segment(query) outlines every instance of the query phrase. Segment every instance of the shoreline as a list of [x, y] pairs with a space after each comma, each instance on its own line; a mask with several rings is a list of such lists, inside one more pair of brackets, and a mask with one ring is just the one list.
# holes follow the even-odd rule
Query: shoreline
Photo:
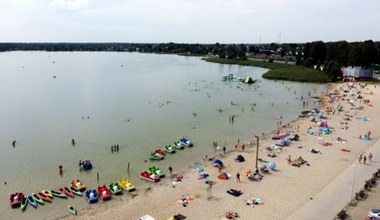
[[[247, 168], [252, 170], [254, 165], [255, 141], [251, 141], [245, 151], [229, 149], [227, 154], [217, 153], [226, 166], [223, 171], [231, 174], [232, 178], [226, 181], [217, 179], [218, 171], [207, 161], [201, 160], [200, 165], [210, 175], [210, 179], [216, 183], [213, 187], [213, 194], [211, 199], [206, 199], [206, 184], [195, 178], [198, 174], [194, 165], [189, 164], [175, 173], [184, 176], [184, 182], [173, 185], [167, 177], [158, 183], [154, 184], [147, 183], [140, 187], [136, 193], [115, 198], [122, 201], [110, 201], [106, 203], [90, 205], [81, 208], [76, 219], [100, 219], [111, 216], [115, 219], [136, 219], [145, 214], [149, 214], [158, 219], [166, 219], [175, 214], [181, 213], [192, 219], [206, 217], [210, 219], [221, 218], [226, 211], [234, 210], [244, 219], [253, 214], [258, 218], [267, 216], [274, 209], [278, 210], [274, 219], [289, 217], [293, 213], [302, 208], [304, 204], [317, 195], [347, 168], [347, 164], [351, 164], [362, 150], [354, 149], [348, 155], [333, 147], [345, 146], [334, 142], [332, 147], [325, 147], [318, 144], [319, 140], [315, 140], [305, 134], [306, 128], [311, 125], [307, 118], [297, 118], [288, 123], [290, 128], [297, 127], [300, 135], [300, 141], [293, 143], [283, 149], [274, 160], [278, 165], [278, 171], [272, 171], [270, 175], [264, 175], [264, 179], [260, 182], [251, 182], [243, 176], [241, 183], [236, 183], [235, 172], [241, 172]], [[340, 131], [337, 127], [340, 117], [334, 114], [333, 122], [334, 132], [322, 137], [329, 141], [333, 140], [338, 136], [342, 136], [350, 142], [359, 143], [352, 135], [358, 131], [351, 131], [350, 138], [345, 137], [345, 130]], [[291, 154], [293, 158], [301, 156], [307, 160], [311, 166], [293, 167], [287, 164], [286, 157]], [[320, 98], [320, 108], [324, 109], [328, 104], [326, 95], [345, 83], [331, 84]], [[271, 145], [270, 135], [276, 134], [277, 129], [260, 137], [260, 158], [267, 152], [263, 152], [264, 146]], [[263, 199], [264, 204], [252, 208], [244, 204], [244, 200], [253, 196], [257, 196]], [[233, 198], [224, 192], [229, 188], [240, 188], [244, 193], [241, 197]], [[188, 207], [184, 208], [177, 202], [182, 195], [192, 195], [195, 199], [190, 201]], [[379, 140], [379, 135], [373, 131], [375, 137], [370, 141], [364, 143], [366, 150]], [[308, 148], [317, 147], [321, 149], [322, 155], [311, 155]], [[241, 153], [247, 160], [243, 163], [235, 163], [234, 158]], [[67, 213], [67, 215], [57, 216], [51, 219], [75, 219]], [[369, 121], [373, 124], [367, 127], [375, 126], [378, 122]], [[380, 104], [379, 97], [373, 105]], [[224, 207], [225, 202], [229, 202], [230, 207]], [[297, 148], [293, 146], [301, 144], [302, 148]], [[332, 164], [336, 169], [328, 169]], [[298, 198], [290, 201], [285, 198]], [[207, 206], [207, 215], [201, 215], [206, 210]], [[373, 113], [375, 110], [366, 107]], [[371, 95], [371, 101], [375, 97]], [[340, 160], [335, 160], [338, 156]], [[273, 189], [268, 192], [268, 188]], [[314, 168], [318, 166], [320, 169]]]

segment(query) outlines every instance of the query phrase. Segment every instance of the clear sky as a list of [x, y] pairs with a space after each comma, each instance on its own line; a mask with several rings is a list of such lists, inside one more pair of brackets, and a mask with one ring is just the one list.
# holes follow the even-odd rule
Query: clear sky
[[0, 0], [0, 42], [124, 42], [147, 43], [165, 43], [169, 42], [184, 43], [267, 43], [273, 42], [288, 43], [300, 43], [321, 40], [325, 42], [343, 40], [350, 41], [380, 40], [380, 0]]

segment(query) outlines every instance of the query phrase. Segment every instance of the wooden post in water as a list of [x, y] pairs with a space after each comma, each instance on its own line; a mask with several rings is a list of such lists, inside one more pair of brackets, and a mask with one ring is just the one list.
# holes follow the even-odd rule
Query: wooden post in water
[[97, 171], [97, 181], [99, 185], [99, 173]]
[[130, 162], [128, 162], [128, 165], [127, 170], [129, 174], [130, 165]]

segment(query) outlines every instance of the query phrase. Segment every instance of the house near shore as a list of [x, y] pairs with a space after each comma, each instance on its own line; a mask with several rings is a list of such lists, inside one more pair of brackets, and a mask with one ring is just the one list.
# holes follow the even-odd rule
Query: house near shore
[[365, 68], [358, 66], [353, 66], [355, 67], [350, 66], [348, 67], [343, 67], [341, 68], [343, 81], [348, 81], [367, 80], [372, 80], [374, 76], [374, 70], [371, 68]]

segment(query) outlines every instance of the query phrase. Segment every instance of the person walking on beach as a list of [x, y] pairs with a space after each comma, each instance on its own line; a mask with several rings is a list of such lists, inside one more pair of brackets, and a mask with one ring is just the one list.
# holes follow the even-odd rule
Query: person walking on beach
[[237, 181], [239, 184], [241, 182], [240, 177], [240, 173], [238, 171], [236, 175]]
[[170, 174], [171, 176], [172, 174], [173, 168], [170, 166], [169, 165], [169, 169], [168, 167]]
[[243, 143], [242, 147], [242, 151], [246, 150], [245, 149], [245, 145]]
[[367, 157], [364, 155], [363, 158], [363, 163], [366, 164]]
[[223, 146], [223, 151], [224, 155], [226, 152], [226, 148], [227, 147]]
[[287, 159], [289, 166], [291, 164], [292, 160], [291, 159], [291, 155], [289, 155]]
[[361, 159], [362, 161], [363, 154], [360, 154], [359, 157], [359, 163], [361, 163]]
[[369, 153], [368, 157], [369, 161], [371, 161], [373, 156], [372, 153]]

